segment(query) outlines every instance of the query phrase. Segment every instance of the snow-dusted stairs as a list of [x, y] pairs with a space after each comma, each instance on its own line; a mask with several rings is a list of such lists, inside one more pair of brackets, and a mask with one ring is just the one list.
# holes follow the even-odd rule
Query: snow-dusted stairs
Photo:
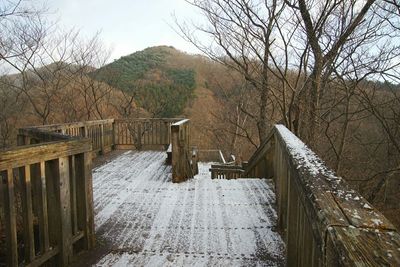
[[183, 183], [175, 184], [171, 182], [171, 167], [165, 164], [166, 152], [143, 151], [128, 151], [108, 163], [96, 168], [93, 173], [93, 182], [96, 230], [99, 238], [109, 245], [108, 253], [96, 262], [97, 266], [258, 266], [284, 266], [284, 243], [275, 229], [277, 216], [274, 209], [275, 197], [272, 184], [268, 179], [211, 180], [209, 170], [210, 164], [199, 163], [199, 174], [193, 179]]

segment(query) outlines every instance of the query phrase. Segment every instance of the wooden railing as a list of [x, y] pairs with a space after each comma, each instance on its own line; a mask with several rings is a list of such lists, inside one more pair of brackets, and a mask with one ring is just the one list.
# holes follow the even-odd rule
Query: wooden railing
[[273, 172], [274, 168], [273, 167], [274, 147], [275, 141], [274, 136], [275, 132], [273, 129], [270, 133], [265, 140], [254, 153], [248, 162], [244, 164], [245, 172], [244, 177], [255, 177], [272, 178], [274, 174]]
[[197, 168], [197, 155], [193, 156], [193, 152], [190, 147], [190, 125], [188, 119], [184, 119], [175, 123], [171, 125], [171, 138], [172, 160], [172, 182], [181, 182], [193, 177], [197, 173], [194, 173]]
[[182, 119], [154, 118], [140, 118], [136, 119], [131, 119], [115, 120], [114, 130], [115, 138], [115, 144], [117, 149], [153, 149], [166, 148], [170, 144], [171, 138], [171, 125]]
[[249, 162], [246, 171], [247, 177], [270, 177], [275, 181], [278, 213], [278, 226], [286, 243], [287, 259], [287, 266], [400, 266], [400, 234], [388, 220], [359, 194], [348, 186], [346, 182], [327, 168], [321, 159], [308, 148], [305, 144], [286, 128], [277, 124], [269, 137], [256, 152]]
[[[171, 143], [173, 178], [174, 182], [182, 181], [194, 176], [198, 172], [197, 165], [198, 157], [197, 150], [190, 147], [190, 133], [189, 120], [169, 119], [150, 119], [116, 120], [106, 120], [48, 125], [19, 129], [18, 142], [19, 148], [0, 152], [0, 195], [2, 199], [0, 207], [0, 218], [4, 223], [6, 230], [7, 262], [9, 266], [27, 265], [38, 266], [46, 263], [50, 266], [67, 266], [75, 254], [94, 246], [94, 226], [91, 163], [93, 152], [105, 153], [114, 148], [130, 148], [129, 146], [139, 149], [164, 148]], [[0, 249], [0, 263], [1, 261], [1, 252], [5, 249]]]
[[113, 128], [114, 124], [114, 119], [109, 119], [105, 120], [101, 120], [81, 122], [68, 123], [48, 125], [29, 127], [19, 129], [19, 137], [18, 144], [27, 144], [38, 143], [38, 139], [31, 135], [34, 129], [41, 130], [37, 133], [44, 132], [54, 132], [62, 134], [68, 136], [72, 136], [88, 138], [92, 141], [92, 146], [93, 152], [107, 153], [111, 150], [114, 144], [114, 132]]
[[21, 146], [13, 149], [0, 152], [0, 187], [1, 203], [3, 213], [0, 217], [4, 219], [6, 244], [7, 266], [17, 266], [21, 265], [38, 266], [45, 263], [49, 266], [66, 266], [70, 263], [73, 256], [83, 250], [92, 248], [94, 244], [94, 223], [91, 166], [91, 155], [92, 147], [90, 139], [80, 139], [66, 136], [58, 133], [44, 132], [35, 128], [29, 137], [27, 131], [24, 138], [31, 138], [41, 144]]
[[233, 179], [242, 178], [244, 173], [244, 171], [241, 166], [229, 165], [219, 164], [217, 165], [213, 164], [209, 170], [210, 170], [211, 174], [211, 179]]

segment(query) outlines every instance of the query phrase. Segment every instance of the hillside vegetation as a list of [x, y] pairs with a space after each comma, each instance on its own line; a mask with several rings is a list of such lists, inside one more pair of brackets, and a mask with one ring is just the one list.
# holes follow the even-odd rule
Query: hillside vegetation
[[137, 104], [149, 112], [154, 117], [173, 117], [181, 114], [188, 101], [193, 99], [193, 93], [196, 86], [195, 77], [195, 71], [191, 68], [183, 66], [176, 61], [177, 57], [181, 56], [186, 57], [183, 53], [171, 47], [160, 46], [158, 47], [152, 47], [123, 57], [99, 69], [92, 74], [94, 78], [107, 83], [112, 86], [119, 89], [135, 98]]

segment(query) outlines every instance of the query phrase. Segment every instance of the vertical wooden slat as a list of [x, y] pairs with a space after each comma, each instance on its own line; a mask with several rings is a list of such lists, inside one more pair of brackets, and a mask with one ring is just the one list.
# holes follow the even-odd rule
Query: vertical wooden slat
[[58, 246], [60, 251], [57, 258], [58, 260], [57, 265], [64, 266], [68, 265], [72, 256], [71, 235], [72, 231], [71, 226], [70, 199], [69, 190], [70, 185], [69, 182], [69, 170], [68, 157], [62, 157], [57, 160], [48, 161], [46, 164], [46, 183], [48, 198], [49, 226], [49, 237], [51, 246]]
[[115, 124], [117, 131], [116, 129], [117, 133], [116, 135], [117, 137], [117, 141], [116, 141], [118, 145], [122, 144], [121, 141], [120, 137], [121, 135], [121, 124], [122, 123], [118, 122]]
[[147, 135], [146, 128], [147, 123], [145, 120], [142, 124], [143, 141], [142, 144], [147, 144], [146, 139], [147, 139]]
[[168, 124], [166, 133], [166, 140], [168, 143], [172, 143], [172, 139], [171, 128], [171, 124], [170, 122], [166, 123]]
[[30, 165], [26, 165], [28, 166], [21, 167], [19, 172], [20, 180], [23, 189], [22, 194], [22, 200], [23, 220], [24, 240], [24, 244], [25, 262], [28, 263], [32, 261], [35, 255], [35, 249], [33, 227], [33, 222], [32, 199], [32, 195], [31, 176]]
[[72, 227], [72, 233], [73, 235], [77, 233], [78, 232], [77, 217], [77, 202], [76, 181], [76, 172], [75, 155], [70, 156], [70, 185], [71, 189], [70, 193], [71, 199], [71, 207]]
[[6, 233], [7, 255], [7, 262], [8, 266], [18, 266], [18, 258], [17, 243], [16, 220], [15, 200], [14, 193], [14, 188], [13, 173], [12, 169], [8, 169], [5, 173], [5, 177], [4, 196], [4, 205]]
[[72, 234], [71, 225], [71, 217], [70, 194], [70, 185], [69, 162], [69, 157], [62, 157], [58, 159], [58, 167], [59, 171], [58, 175], [59, 185], [59, 196], [58, 194], [59, 202], [59, 213], [61, 219], [60, 222], [61, 226], [60, 229], [60, 233], [58, 241], [58, 245], [60, 248], [60, 255], [61, 257], [60, 262], [63, 266], [67, 266], [70, 262], [72, 257], [72, 239], [71, 232]]
[[112, 125], [112, 145], [116, 145], [118, 142], [118, 125], [117, 121], [114, 121]]
[[94, 232], [94, 225], [93, 202], [92, 175], [91, 170], [91, 158], [89, 153], [82, 153], [75, 156], [76, 164], [76, 170], [77, 184], [76, 182], [77, 190], [77, 201], [78, 223], [78, 228], [84, 231], [85, 241], [85, 248], [88, 249], [93, 248], [95, 239]]
[[162, 145], [161, 138], [161, 130], [160, 132], [161, 126], [161, 121], [157, 121], [156, 126], [157, 124], [156, 129], [157, 127], [156, 134], [157, 139], [156, 140], [157, 144]]
[[99, 137], [100, 141], [100, 145], [101, 153], [105, 154], [104, 153], [105, 140], [104, 131], [104, 124], [101, 124], [100, 127]]
[[39, 230], [39, 237], [40, 251], [43, 255], [43, 253], [49, 250], [49, 234], [48, 217], [47, 196], [46, 181], [45, 166], [45, 162], [41, 161], [37, 166], [32, 165], [31, 172], [32, 180], [35, 180], [35, 197], [37, 205], [37, 210]]
[[156, 144], [155, 137], [156, 137], [155, 134], [156, 128], [155, 130], [156, 120], [152, 120], [150, 123], [151, 127], [150, 129], [151, 129], [150, 133], [151, 137], [151, 144], [154, 145]]
[[[160, 143], [162, 144], [166, 144], [165, 140], [164, 139], [164, 132], [165, 122], [161, 121], [160, 124], [159, 134], [160, 136]], [[168, 145], [170, 144], [169, 142]]]
[[142, 122], [139, 121], [138, 124], [138, 128], [137, 133], [138, 131], [138, 136], [137, 141], [138, 139], [138, 144], [137, 144], [140, 149], [141, 149], [142, 143], [143, 143], [142, 140], [142, 128], [143, 130]]
[[123, 140], [123, 144], [128, 144], [127, 139], [128, 141], [128, 125], [129, 124], [125, 123], [123, 125], [123, 137], [122, 135]]
[[146, 131], [147, 139], [146, 145], [147, 144], [151, 145], [152, 144], [151, 135], [151, 123], [152, 122], [148, 121], [144, 123], [146, 123], [146, 129], [145, 127]]

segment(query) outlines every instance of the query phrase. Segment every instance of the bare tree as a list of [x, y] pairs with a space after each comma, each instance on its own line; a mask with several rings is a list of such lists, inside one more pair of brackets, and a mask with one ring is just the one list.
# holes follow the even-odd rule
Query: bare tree
[[[358, 53], [368, 45], [370, 49], [373, 44], [382, 44], [390, 38], [392, 39], [390, 25], [396, 19], [393, 15], [393, 6], [385, 5], [381, 2], [372, 0], [366, 1], [325, 1], [317, 3], [308, 2], [301, 0], [296, 4], [286, 1], [293, 11], [295, 16], [301, 19], [302, 25], [304, 29], [304, 35], [303, 39], [309, 43], [312, 53], [310, 70], [310, 74], [307, 81], [305, 99], [305, 107], [304, 111], [305, 115], [303, 122], [307, 127], [303, 127], [302, 136], [305, 140], [312, 144], [315, 136], [315, 131], [318, 126], [321, 104], [320, 103], [326, 83], [335, 68], [340, 66], [339, 62], [343, 59], [342, 53], [349, 56], [347, 48], [351, 47], [354, 53]], [[393, 51], [392, 46], [385, 51]]]
[[[257, 91], [259, 96], [257, 105], [248, 110], [242, 110], [242, 112], [247, 113], [249, 117], [254, 118], [258, 128], [259, 136], [259, 142], [265, 139], [272, 124], [269, 114], [268, 106], [270, 103], [270, 89], [271, 91], [269, 67], [271, 51], [276, 35], [275, 31], [277, 20], [285, 6], [283, 2], [278, 0], [266, 1], [245, 1], [237, 0], [233, 1], [223, 0], [208, 0], [204, 1], [196, 0], [188, 2], [200, 10], [208, 22], [208, 26], [194, 25], [190, 25], [182, 23], [177, 23], [178, 30], [184, 38], [193, 44], [200, 50], [214, 60], [241, 73], [246, 81]], [[215, 45], [200, 42], [195, 34], [200, 34], [208, 36]]]

